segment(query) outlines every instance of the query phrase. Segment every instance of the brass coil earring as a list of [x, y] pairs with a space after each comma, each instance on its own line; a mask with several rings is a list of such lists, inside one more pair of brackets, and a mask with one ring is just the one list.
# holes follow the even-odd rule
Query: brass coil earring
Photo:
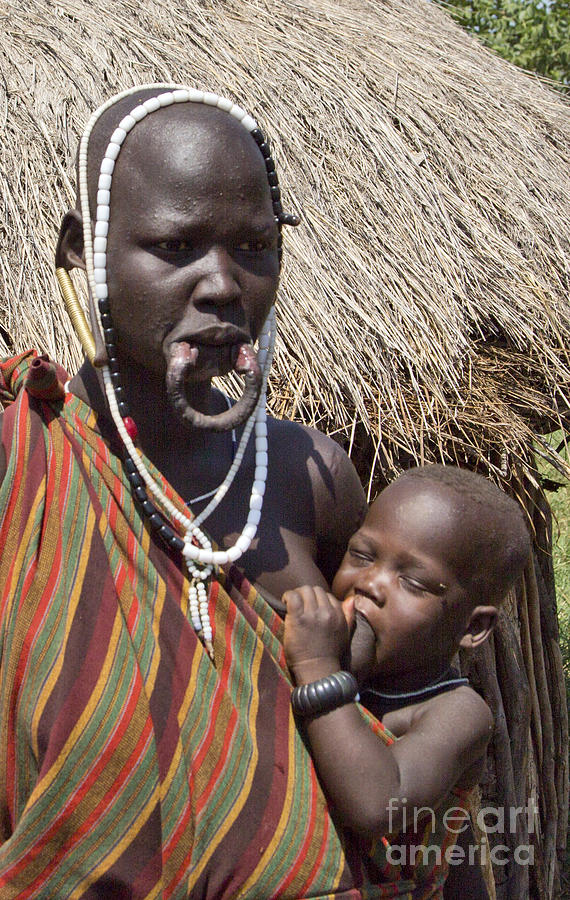
[[80, 341], [87, 357], [90, 363], [94, 365], [96, 352], [95, 343], [92, 333], [83, 310], [80, 304], [69, 272], [64, 267], [58, 267], [55, 272], [63, 300], [74, 330]]

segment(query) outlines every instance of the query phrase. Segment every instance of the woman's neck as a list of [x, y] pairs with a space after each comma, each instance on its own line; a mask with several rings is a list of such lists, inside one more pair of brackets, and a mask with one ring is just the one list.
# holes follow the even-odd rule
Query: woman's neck
[[[121, 368], [121, 381], [132, 417], [138, 429], [137, 445], [185, 499], [198, 495], [214, 487], [225, 475], [232, 461], [232, 433], [216, 433], [192, 428], [185, 423], [167, 401], [164, 376], [133, 364]], [[105, 395], [101, 372], [85, 362], [77, 374], [70, 382], [70, 390], [91, 407], [110, 429], [114, 429]], [[225, 397], [212, 386], [209, 380], [192, 385], [191, 401], [194, 408], [207, 413], [222, 412], [226, 407]]]

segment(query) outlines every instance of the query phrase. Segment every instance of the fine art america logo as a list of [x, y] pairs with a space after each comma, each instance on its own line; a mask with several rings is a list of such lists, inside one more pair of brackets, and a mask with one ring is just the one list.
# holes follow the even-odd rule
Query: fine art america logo
[[[494, 866], [506, 866], [512, 859], [518, 865], [529, 866], [534, 864], [534, 846], [530, 844], [495, 843], [491, 846], [485, 835], [516, 835], [519, 831], [519, 817], [526, 826], [526, 834], [534, 834], [538, 807], [532, 798], [525, 807], [496, 807], [488, 806], [480, 809], [475, 820], [482, 835], [481, 842], [464, 846], [450, 845], [443, 851], [438, 844], [390, 844], [386, 849], [386, 860], [393, 865], [441, 865], [442, 858], [450, 865], [459, 865], [465, 862], [469, 865], [484, 865], [489, 860]], [[401, 832], [411, 829], [417, 833], [427, 827], [428, 817], [431, 817], [431, 830], [435, 832], [437, 812], [430, 807], [408, 808], [406, 798], [400, 802], [392, 798], [387, 806], [389, 826], [388, 831], [392, 834], [396, 827], [393, 823], [393, 814], [398, 811], [402, 821]], [[470, 827], [470, 812], [460, 805], [447, 809], [443, 816], [443, 824], [450, 834], [458, 835]]]

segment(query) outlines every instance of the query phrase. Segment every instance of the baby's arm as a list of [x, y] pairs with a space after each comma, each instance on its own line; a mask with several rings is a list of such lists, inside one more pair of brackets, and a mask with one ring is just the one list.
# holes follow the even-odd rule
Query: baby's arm
[[[390, 746], [384, 745], [365, 722], [355, 703], [349, 703], [321, 716], [305, 717], [303, 722], [320, 780], [331, 802], [341, 814], [345, 825], [370, 838], [402, 829], [401, 808], [428, 807], [435, 809], [462, 777], [483, 755], [492, 730], [492, 717], [485, 703], [470, 688], [460, 688], [418, 706], [409, 730]], [[349, 629], [340, 602], [321, 588], [304, 587], [286, 593], [283, 598], [287, 606], [284, 643], [287, 662], [297, 685], [309, 683], [341, 670], [341, 658], [348, 645]]]

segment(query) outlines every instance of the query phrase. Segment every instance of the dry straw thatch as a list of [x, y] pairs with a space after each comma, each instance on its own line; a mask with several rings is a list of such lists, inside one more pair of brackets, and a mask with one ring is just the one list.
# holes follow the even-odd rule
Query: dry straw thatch
[[[288, 233], [279, 308], [280, 338], [272, 386], [272, 407], [277, 414], [298, 417], [337, 435], [350, 449], [372, 489], [408, 459], [459, 461], [533, 494], [533, 441], [566, 474], [569, 466], [541, 443], [543, 434], [569, 424], [570, 358], [570, 116], [565, 100], [492, 55], [454, 25], [436, 6], [423, 0], [314, 0], [310, 4], [297, 0], [95, 0], [0, 0], [0, 100], [1, 266], [0, 351], [37, 346], [74, 370], [80, 355], [59, 300], [51, 267], [60, 214], [73, 202], [73, 164], [78, 136], [91, 110], [111, 94], [134, 83], [173, 80], [219, 91], [251, 109], [272, 139], [288, 209], [302, 212], [302, 227]], [[564, 704], [547, 696], [559, 677], [555, 622], [533, 572], [479, 668], [485, 693], [504, 726], [495, 741], [496, 803], [519, 802], [528, 789], [527, 762], [540, 800], [544, 835], [535, 887], [549, 897], [555, 880], [555, 843], [563, 840], [566, 788]], [[528, 875], [520, 894], [505, 882], [502, 897], [528, 896]], [[536, 500], [535, 528], [543, 531], [545, 519]]]

